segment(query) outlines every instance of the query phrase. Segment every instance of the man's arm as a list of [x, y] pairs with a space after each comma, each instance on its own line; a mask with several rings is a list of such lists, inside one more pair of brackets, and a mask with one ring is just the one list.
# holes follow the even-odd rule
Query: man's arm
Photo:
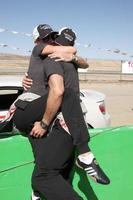
[[[49, 92], [47, 100], [46, 107], [42, 120], [43, 123], [47, 125], [51, 125], [50, 124], [57, 113], [61, 105], [62, 101], [62, 99], [64, 91], [64, 86], [63, 77], [57, 74], [52, 74], [54, 75], [51, 75], [48, 82], [49, 86]], [[43, 129], [40, 122], [35, 122], [34, 126], [30, 134], [36, 137], [41, 137], [45, 134], [47, 130]]]
[[25, 91], [26, 91], [30, 88], [31, 88], [32, 83], [33, 85], [33, 80], [28, 77], [28, 73], [25, 73], [25, 74], [22, 79], [22, 85]]
[[76, 64], [78, 68], [82, 68], [85, 69], [89, 67], [89, 65], [87, 61], [81, 57], [80, 57], [76, 55], [77, 51], [75, 47], [71, 46], [60, 46], [46, 45], [44, 49], [42, 50], [41, 54], [43, 55], [47, 55], [51, 58], [54, 58], [56, 62], [57, 61], [74, 62]]
[[[87, 61], [81, 57], [77, 56], [76, 55], [76, 60], [73, 56], [73, 54], [64, 54], [64, 57], [61, 59], [57, 58], [57, 54], [55, 53], [53, 54], [49, 54], [49, 57], [54, 58], [56, 58], [55, 61], [59, 61], [74, 62], [76, 64], [78, 68], [81, 68], [85, 69], [89, 67], [89, 65]], [[22, 85], [24, 89], [25, 90], [29, 89], [33, 83], [32, 79], [28, 78], [28, 73], [26, 76], [26, 73], [22, 80]]]
[[63, 95], [64, 91], [64, 86], [63, 77], [57, 74], [52, 74], [54, 75], [51, 75], [48, 82], [49, 86], [49, 91], [46, 107], [45, 113], [44, 114], [42, 120], [43, 121], [47, 124], [49, 125], [52, 121], [55, 116], [61, 105]]
[[81, 57], [80, 57], [76, 55], [77, 51], [75, 47], [71, 46], [58, 46], [52, 45], [46, 44], [48, 45], [42, 44], [40, 44], [40, 48], [38, 48], [37, 52], [35, 54], [36, 56], [43, 55], [47, 56], [47, 54], [50, 58], [54, 58], [56, 62], [57, 61], [73, 62], [78, 65], [77, 66], [77, 67], [86, 69], [87, 67], [88, 69], [89, 65], [86, 60]]
[[42, 50], [41, 54], [44, 55], [48, 55], [56, 52], [61, 53], [75, 54], [77, 51], [75, 47], [69, 46], [58, 46], [50, 45], [46, 45], [44, 49]]
[[56, 60], [54, 61], [59, 61], [72, 62], [77, 65], [78, 68], [82, 68], [85, 69], [89, 67], [89, 65], [87, 61], [83, 58], [79, 56], [76, 55], [76, 54], [65, 52], [56, 52], [49, 54], [48, 57], [53, 58]]
[[78, 68], [82, 68], [85, 69], [89, 67], [89, 65], [86, 59], [83, 58], [76, 55], [74, 55], [72, 61], [72, 62], [76, 64]]

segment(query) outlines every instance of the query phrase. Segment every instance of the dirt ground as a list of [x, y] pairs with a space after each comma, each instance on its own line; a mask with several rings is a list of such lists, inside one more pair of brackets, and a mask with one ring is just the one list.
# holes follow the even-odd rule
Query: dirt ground
[[113, 83], [106, 83], [102, 82], [98, 83], [99, 82], [94, 83], [81, 83], [80, 86], [82, 88], [89, 89], [93, 89], [103, 93], [106, 94], [106, 107], [108, 111], [111, 116], [111, 126], [112, 126], [133, 125], [133, 82], [129, 82]]

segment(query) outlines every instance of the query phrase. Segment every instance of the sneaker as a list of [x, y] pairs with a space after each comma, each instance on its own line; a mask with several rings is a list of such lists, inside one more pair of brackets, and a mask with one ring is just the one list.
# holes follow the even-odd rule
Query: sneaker
[[79, 160], [81, 159], [77, 158], [76, 163], [76, 165], [80, 168], [84, 169], [85, 171], [95, 182], [106, 185], [110, 183], [110, 180], [109, 179], [100, 167], [95, 158], [94, 158], [90, 164], [86, 164], [83, 162]]
[[36, 196], [35, 196], [34, 192], [32, 192], [31, 199], [32, 200], [41, 200], [41, 198]]

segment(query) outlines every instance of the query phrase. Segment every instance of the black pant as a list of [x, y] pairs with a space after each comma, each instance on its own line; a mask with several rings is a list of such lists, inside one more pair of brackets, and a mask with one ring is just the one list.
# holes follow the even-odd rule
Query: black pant
[[[65, 89], [65, 92], [63, 97], [62, 104], [60, 109], [62, 112], [66, 123], [68, 127], [73, 139], [73, 143], [78, 149], [80, 154], [87, 152], [90, 150], [88, 146], [88, 142], [90, 139], [87, 127], [85, 123], [81, 107], [79, 98], [75, 92], [75, 91], [69, 88], [70, 89]], [[21, 109], [17, 109], [14, 116], [14, 122], [17, 128], [23, 131], [26, 131], [30, 129], [30, 125], [34, 124], [35, 121], [38, 121], [42, 119], [45, 109], [47, 98], [47, 96], [43, 96], [31, 102], [27, 103], [27, 107], [23, 110]]]
[[88, 146], [88, 142], [90, 139], [90, 138], [86, 124], [84, 119], [83, 114], [80, 103], [80, 99], [75, 92], [75, 91], [69, 88], [70, 89], [65, 89], [65, 93], [64, 94], [62, 103], [61, 110], [63, 114], [63, 116], [71, 134], [73, 139], [73, 143], [77, 148], [80, 154], [90, 151], [89, 147]]
[[48, 135], [50, 136], [39, 138], [35, 138], [31, 136], [29, 136], [29, 140], [32, 146], [35, 159], [35, 166], [32, 177], [32, 187], [35, 193], [36, 194], [40, 194], [48, 200], [79, 200], [83, 199], [78, 196], [78, 195], [73, 189], [69, 182], [64, 179], [68, 179], [68, 176], [64, 173], [67, 167], [69, 166], [71, 158], [73, 151], [73, 144], [72, 137], [68, 134], [62, 129], [57, 121], [52, 129], [52, 132]]
[[[52, 130], [47, 137], [37, 138], [32, 137], [28, 135], [29, 140], [32, 146], [33, 151], [35, 159], [35, 167], [33, 173], [32, 180], [32, 184], [33, 190], [42, 194], [46, 197], [47, 200], [82, 200], [74, 191], [69, 183], [64, 179], [68, 179], [63, 176], [65, 168], [68, 167], [69, 163], [72, 153], [73, 147], [73, 143], [79, 147], [81, 152], [85, 152], [88, 151], [88, 131], [86, 126], [84, 120], [82, 112], [80, 105], [79, 99], [75, 93], [71, 90], [66, 90], [63, 99], [61, 110], [70, 131], [72, 135], [72, 137], [63, 130], [60, 126], [57, 120]], [[17, 128], [23, 131], [29, 132], [30, 128], [30, 125], [37, 121], [41, 120], [44, 113], [47, 98], [46, 96], [37, 99], [27, 104], [24, 110], [19, 108], [16, 111], [14, 118], [14, 122]]]

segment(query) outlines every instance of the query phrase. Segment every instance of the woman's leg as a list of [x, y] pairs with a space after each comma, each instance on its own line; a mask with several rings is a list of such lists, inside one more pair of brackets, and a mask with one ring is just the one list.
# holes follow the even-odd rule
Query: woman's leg
[[76, 161], [77, 166], [78, 166], [86, 171], [87, 174], [95, 181], [101, 184], [109, 184], [110, 182], [109, 178], [106, 175], [99, 165], [90, 149], [88, 145], [88, 142], [90, 139], [87, 127], [85, 122], [80, 104], [80, 99], [72, 89], [66, 89], [64, 94], [64, 98], [63, 98], [61, 110], [66, 123], [73, 138], [74, 142], [79, 152], [79, 155]]
[[88, 143], [90, 139], [89, 133], [84, 119], [82, 110], [80, 104], [80, 100], [79, 98], [73, 89], [69, 88], [67, 88], [64, 93], [61, 109], [64, 119], [71, 135], [72, 136], [74, 145], [77, 146], [78, 150], [79, 150], [79, 154], [85, 153], [91, 150], [89, 148], [88, 146]]
[[[67, 88], [69, 89], [65, 89], [65, 90], [62, 102], [61, 109], [64, 118], [72, 137], [74, 145], [77, 146], [80, 154], [89, 151], [88, 142], [90, 138], [89, 136], [87, 127], [85, 122], [80, 104], [79, 98], [75, 92], [74, 90]], [[14, 116], [14, 122], [17, 128], [22, 131], [26, 131], [30, 129], [32, 124], [36, 121], [37, 121], [41, 120], [44, 113], [47, 99], [47, 95], [45, 95], [31, 102], [28, 102], [26, 107], [25, 108], [25, 109], [18, 108], [15, 113]]]
[[28, 102], [26, 107], [24, 108], [26, 109], [17, 108], [13, 118], [14, 122], [14, 123], [19, 130], [28, 132], [31, 127], [34, 123], [36, 121], [37, 121], [41, 120], [44, 113], [47, 99], [47, 95], [46, 95], [44, 96], [43, 96], [37, 99], [32, 101], [33, 102]]

